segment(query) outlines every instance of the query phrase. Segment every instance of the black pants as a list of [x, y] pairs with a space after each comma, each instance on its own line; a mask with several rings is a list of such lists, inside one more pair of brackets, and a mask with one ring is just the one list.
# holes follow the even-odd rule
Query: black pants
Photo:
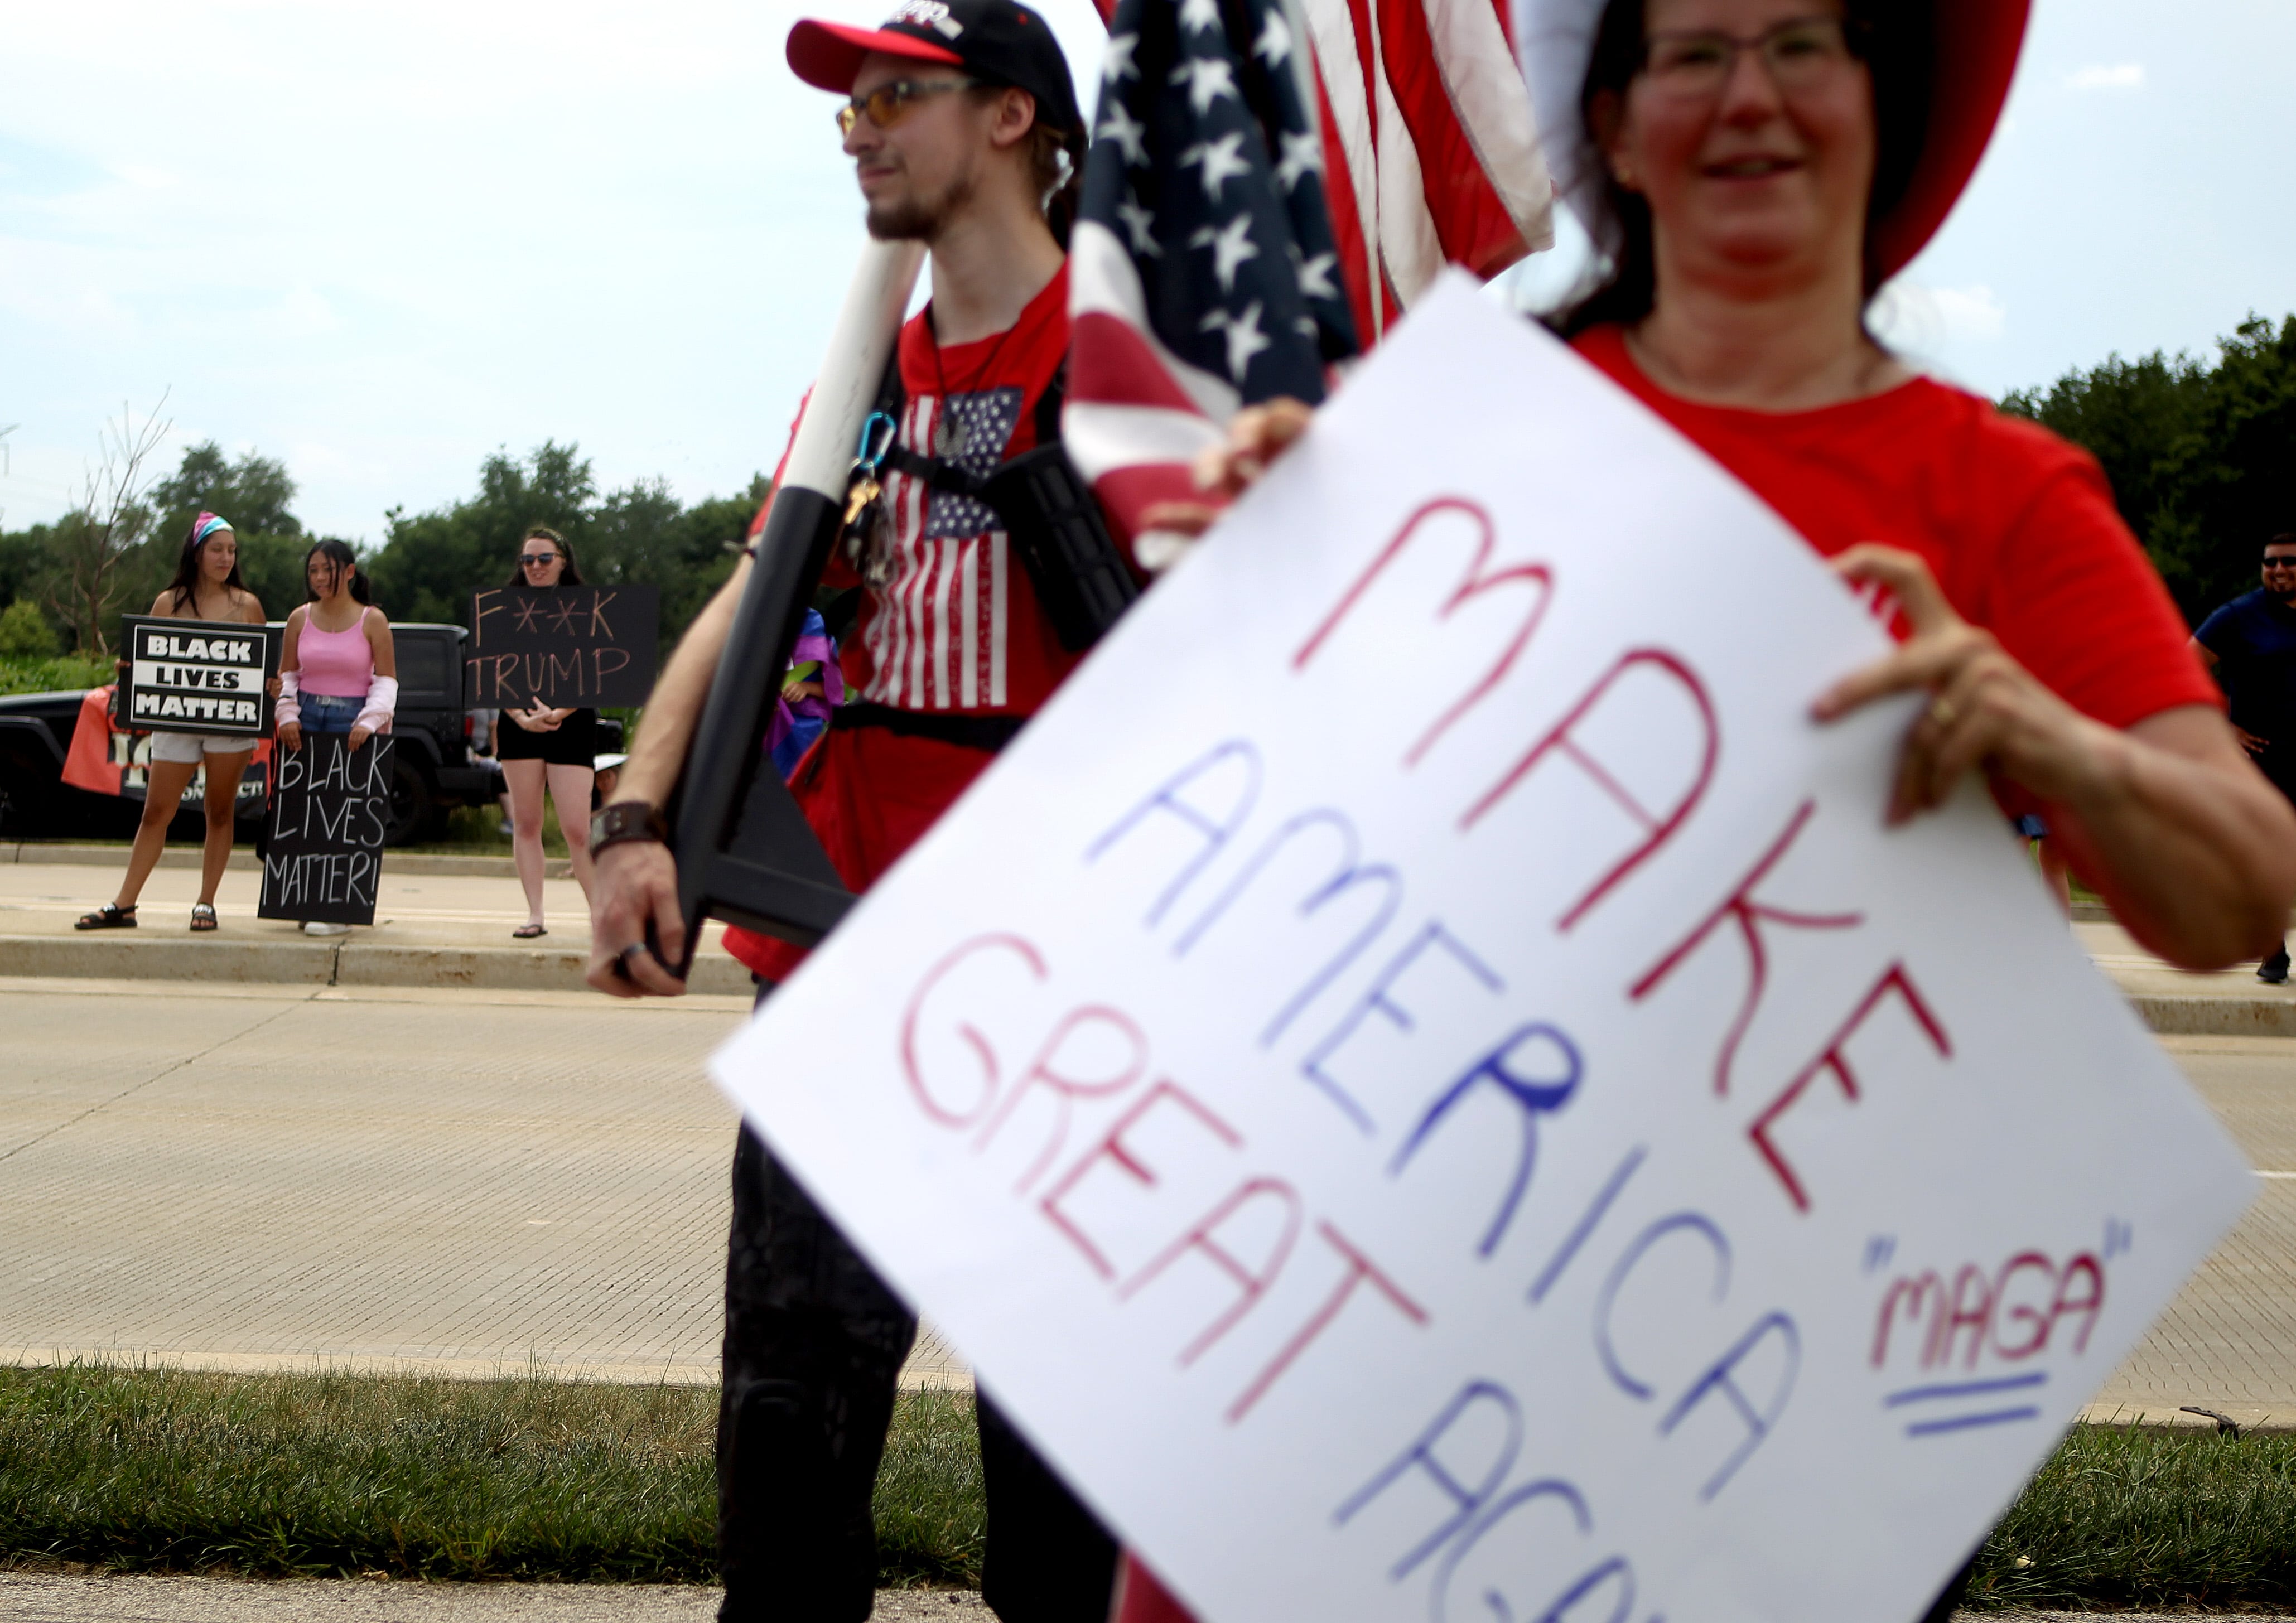
[[[902, 1365], [915, 1340], [916, 1320], [746, 1126], [734, 1152], [718, 1458], [722, 1623], [863, 1623], [873, 1603], [877, 1563], [871, 1502]], [[983, 1396], [976, 1405], [988, 1512], [984, 1597], [1004, 1623], [1107, 1623], [1117, 1553], [1115, 1541]]]

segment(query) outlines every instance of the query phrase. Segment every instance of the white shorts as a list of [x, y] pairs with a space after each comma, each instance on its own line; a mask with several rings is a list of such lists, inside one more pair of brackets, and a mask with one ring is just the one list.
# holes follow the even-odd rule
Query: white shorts
[[178, 733], [153, 733], [149, 758], [152, 762], [199, 765], [204, 754], [226, 755], [252, 752], [257, 741], [247, 736]]

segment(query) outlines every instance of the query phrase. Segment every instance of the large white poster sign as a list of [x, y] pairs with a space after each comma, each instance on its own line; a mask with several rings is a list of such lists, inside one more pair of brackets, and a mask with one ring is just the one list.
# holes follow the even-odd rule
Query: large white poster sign
[[1888, 644], [1869, 614], [1771, 512], [1562, 347], [1455, 283], [1424, 303], [1210, 542], [1148, 597], [1036, 723], [716, 1062], [723, 1085], [891, 1280], [939, 1324], [1049, 1455], [1185, 1600], [1210, 1619], [1823, 1620], [1915, 1618], [2251, 1195], [2244, 1162], [2067, 933], [1998, 814], [1974, 787], [1945, 814], [1885, 830], [1883, 803], [1906, 706], [1816, 726], [1810, 701]]

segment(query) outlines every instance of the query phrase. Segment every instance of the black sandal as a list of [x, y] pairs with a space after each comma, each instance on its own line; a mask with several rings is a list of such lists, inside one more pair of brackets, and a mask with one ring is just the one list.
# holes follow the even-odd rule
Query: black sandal
[[218, 922], [213, 905], [206, 903], [196, 903], [192, 906], [190, 930], [194, 932], [215, 931], [218, 927]]
[[81, 916], [75, 924], [75, 930], [87, 930], [136, 927], [138, 922], [135, 916], [136, 904], [129, 904], [125, 908], [116, 904], [106, 904], [102, 908]]
[[512, 937], [516, 939], [526, 940], [537, 939], [547, 933], [546, 928], [542, 925], [529, 923], [513, 930], [511, 933]]

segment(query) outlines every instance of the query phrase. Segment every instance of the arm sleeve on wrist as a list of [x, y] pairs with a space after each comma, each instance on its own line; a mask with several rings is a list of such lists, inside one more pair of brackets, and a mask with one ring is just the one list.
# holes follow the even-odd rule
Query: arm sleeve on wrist
[[363, 707], [357, 718], [356, 725], [368, 726], [372, 732], [390, 732], [399, 685], [395, 678], [377, 675], [373, 678]]

